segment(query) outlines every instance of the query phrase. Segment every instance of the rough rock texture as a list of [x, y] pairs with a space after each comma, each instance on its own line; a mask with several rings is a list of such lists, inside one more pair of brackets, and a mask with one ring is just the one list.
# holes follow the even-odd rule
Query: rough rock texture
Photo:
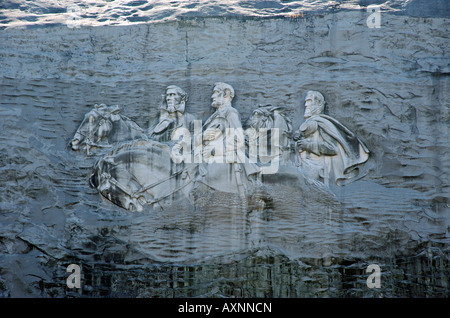
[[393, 14], [427, 18], [450, 17], [450, 3], [446, 0], [320, 0], [180, 0], [176, 1], [164, 0], [154, 0], [150, 1], [140, 0], [36, 0], [32, 1], [16, 0], [4, 0], [0, 5], [3, 13], [0, 17], [0, 28], [22, 27], [66, 25], [68, 20], [72, 23], [79, 23], [85, 26], [114, 25], [125, 25], [149, 22], [164, 22], [195, 17], [214, 17], [279, 18], [293, 18], [308, 14], [324, 14], [345, 11], [365, 10], [370, 5], [379, 5], [381, 10]]
[[[239, 14], [211, 18], [213, 5], [198, 6], [195, 14], [179, 9], [166, 22], [149, 13], [146, 19], [165, 23], [69, 27], [55, 24], [60, 9], [51, 9], [28, 28], [16, 27], [14, 17], [16, 1], [5, 1], [0, 40], [0, 295], [7, 297], [120, 296], [124, 297], [235, 296], [264, 297], [345, 296], [448, 296], [449, 286], [450, 154], [450, 86], [448, 2], [437, 0], [435, 9], [425, 9], [424, 1], [385, 1], [381, 28], [367, 28], [367, 10], [357, 8], [377, 1], [351, 1], [341, 8], [322, 4], [307, 6], [308, 1], [292, 1], [292, 11], [280, 12], [285, 2], [269, 1], [258, 9], [259, 1], [247, 1], [251, 13], [245, 14], [243, 1], [236, 2]], [[237, 90], [234, 104], [244, 121], [258, 104], [283, 105], [289, 109], [295, 130], [302, 121], [304, 95], [310, 89], [322, 91], [327, 101], [326, 111], [356, 133], [371, 150], [367, 175], [356, 183], [330, 191], [287, 185], [270, 189], [279, 198], [262, 207], [229, 206], [229, 199], [202, 192], [206, 205], [197, 209], [148, 210], [138, 214], [118, 208], [89, 187], [88, 178], [96, 159], [71, 150], [68, 144], [86, 112], [97, 103], [123, 106], [123, 113], [145, 129], [156, 111], [165, 87], [174, 83], [187, 91], [190, 97], [186, 110], [204, 120], [211, 114], [210, 103], [213, 82], [227, 81]], [[73, 262], [82, 266], [82, 290], [67, 289], [65, 268]], [[372, 263], [382, 266], [382, 289], [367, 289], [365, 268]], [[300, 7], [306, 13], [302, 16], [285, 16]], [[118, 4], [109, 11], [124, 16]], [[139, 0], [127, 6], [144, 6]], [[49, 20], [51, 27], [41, 27]]]

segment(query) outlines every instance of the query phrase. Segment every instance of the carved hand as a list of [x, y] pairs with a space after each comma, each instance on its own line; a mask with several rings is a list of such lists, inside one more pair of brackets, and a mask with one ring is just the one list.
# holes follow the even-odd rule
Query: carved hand
[[301, 133], [298, 129], [293, 135], [292, 137], [294, 141], [295, 141], [299, 140], [302, 136], [303, 135], [302, 132]]
[[311, 142], [309, 140], [305, 139], [301, 139], [296, 142], [297, 146], [300, 151], [307, 150], [309, 150], [311, 147]]
[[302, 139], [298, 141], [297, 142], [297, 146], [300, 152], [301, 151], [307, 151], [315, 154], [319, 156], [323, 155], [332, 156], [338, 154], [332, 145], [324, 142], [316, 142], [312, 141], [309, 139]]
[[206, 141], [211, 141], [216, 139], [220, 131], [220, 130], [214, 128], [210, 128], [206, 130], [205, 131], [203, 134], [203, 140]]
[[202, 151], [202, 155], [204, 159], [206, 159], [210, 158], [210, 157], [215, 155], [214, 151], [214, 147], [210, 146], [207, 146], [203, 147]]

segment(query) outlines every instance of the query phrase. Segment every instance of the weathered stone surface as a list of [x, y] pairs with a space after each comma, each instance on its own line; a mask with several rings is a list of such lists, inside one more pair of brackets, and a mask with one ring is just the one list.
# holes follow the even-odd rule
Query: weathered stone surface
[[[449, 162], [450, 128], [448, 32], [449, 22], [444, 10], [424, 12], [420, 1], [410, 1], [404, 6], [394, 1], [387, 12], [382, 12], [382, 28], [372, 30], [366, 26], [367, 11], [348, 9], [321, 10], [296, 18], [276, 17], [192, 18], [164, 23], [70, 28], [64, 25], [29, 29], [9, 28], [0, 31], [0, 153], [0, 278], [1, 296], [80, 296], [65, 286], [67, 264], [82, 264], [84, 284], [81, 294], [88, 296], [309, 296], [448, 296], [450, 166]], [[84, 115], [96, 104], [121, 105], [123, 114], [145, 128], [157, 115], [162, 92], [171, 84], [182, 87], [189, 95], [186, 111], [205, 121], [210, 115], [211, 84], [218, 81], [230, 82], [236, 90], [234, 105], [245, 121], [259, 104], [284, 106], [292, 117], [294, 131], [303, 121], [303, 102], [307, 90], [321, 90], [330, 106], [325, 111], [356, 133], [371, 151], [367, 175], [362, 179], [332, 192], [301, 180], [288, 180], [281, 174], [272, 177], [273, 186], [267, 191], [279, 191], [279, 199], [261, 204], [255, 199], [244, 212], [239, 205], [230, 207], [228, 198], [201, 189], [203, 206], [195, 210], [188, 204], [185, 209], [145, 210], [139, 214], [123, 210], [104, 199], [87, 183], [96, 159], [71, 150], [70, 142]], [[367, 290], [365, 268], [372, 263], [378, 263], [386, 272], [381, 290]], [[295, 183], [301, 183], [300, 190], [292, 191]]]
[[383, 11], [399, 15], [428, 18], [450, 17], [450, 10], [448, 1], [444, 0], [352, 0], [341, 1], [321, 0], [307, 0], [287, 1], [275, 0], [267, 1], [255, 0], [251, 1], [245, 0], [191, 0], [167, 1], [168, 0], [136, 1], [132, 0], [119, 3], [113, 1], [93, 0], [88, 0], [78, 3], [68, 0], [37, 0], [33, 1], [15, 0], [4, 0], [0, 6], [3, 13], [0, 17], [0, 28], [6, 28], [20, 26], [32, 27], [67, 25], [74, 27], [80, 25], [89, 26], [112, 25], [126, 25], [150, 22], [163, 22], [201, 17], [216, 17], [253, 19], [282, 18], [295, 19], [306, 15], [327, 14], [342, 11], [365, 11], [368, 5], [378, 5]]

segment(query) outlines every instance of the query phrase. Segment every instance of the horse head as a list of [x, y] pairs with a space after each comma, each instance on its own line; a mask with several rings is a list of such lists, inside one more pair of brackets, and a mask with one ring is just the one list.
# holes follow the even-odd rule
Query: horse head
[[121, 109], [119, 106], [107, 106], [104, 104], [96, 104], [94, 108], [85, 115], [84, 119], [75, 134], [71, 142], [71, 146], [73, 150], [80, 150], [80, 148], [84, 149], [89, 154], [91, 147], [105, 147], [105, 145], [100, 143], [106, 140], [113, 130], [114, 124], [122, 120], [122, 116], [120, 115]]
[[[259, 136], [259, 142], [267, 143], [267, 145], [280, 147], [282, 161], [283, 160], [288, 160], [290, 153], [290, 148], [292, 129], [291, 121], [287, 115], [285, 107], [278, 106], [269, 105], [259, 105], [252, 113], [247, 122], [247, 126], [257, 132], [266, 131], [267, 135], [262, 135], [257, 134], [254, 136]], [[269, 133], [271, 135], [274, 129], [278, 131], [278, 140], [273, 140], [272, 137], [268, 137]]]
[[269, 129], [276, 128], [281, 129], [282, 133], [286, 132], [290, 132], [292, 128], [290, 119], [286, 116], [284, 108], [279, 106], [273, 106], [270, 104], [266, 105], [259, 105], [258, 108], [253, 111], [250, 118], [248, 120], [247, 125], [252, 128], [258, 130], [262, 128], [269, 130]]
[[273, 123], [274, 119], [273, 116], [272, 105], [267, 105], [265, 106], [259, 105], [258, 108], [253, 111], [250, 118], [248, 120], [247, 125], [252, 128], [258, 130], [262, 128], [268, 129], [273, 128]]

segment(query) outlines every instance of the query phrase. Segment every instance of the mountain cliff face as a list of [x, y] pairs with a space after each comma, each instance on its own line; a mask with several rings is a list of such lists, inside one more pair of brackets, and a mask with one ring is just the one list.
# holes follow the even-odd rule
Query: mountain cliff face
[[86, 26], [117, 25], [123, 25], [173, 21], [195, 17], [240, 17], [261, 19], [270, 18], [294, 18], [299, 17], [303, 14], [326, 14], [341, 11], [353, 11], [366, 10], [368, 6], [378, 6], [382, 11], [397, 15], [427, 18], [449, 18], [449, 2], [445, 0], [347, 0], [271, 0], [267, 1], [259, 0], [180, 0], [176, 1], [162, 0], [154, 0], [150, 1], [138, 0], [38, 0], [31, 1], [16, 0], [4, 0], [0, 5], [3, 13], [0, 17], [0, 28], [24, 27], [66, 25], [68, 22], [73, 25], [78, 24]]
[[[449, 13], [447, 1], [436, 1], [432, 7], [418, 1], [289, 1], [231, 1], [229, 6], [220, 1], [181, 1], [177, 8], [156, 0], [151, 8], [145, 1], [119, 2], [89, 1], [67, 21], [67, 3], [4, 1], [0, 25], [0, 221], [0, 294], [5, 297], [38, 296], [53, 297], [76, 296], [208, 296], [286, 297], [319, 296], [447, 296], [448, 292], [450, 196], [450, 102]], [[194, 211], [176, 206], [171, 210], [147, 210], [138, 214], [126, 211], [103, 199], [87, 182], [96, 158], [72, 151], [68, 145], [85, 113], [98, 103], [123, 106], [123, 113], [145, 129], [156, 115], [166, 85], [180, 85], [190, 96], [185, 109], [204, 121], [212, 113], [210, 95], [217, 80], [231, 84], [237, 93], [232, 105], [240, 112], [243, 123], [260, 103], [285, 106], [296, 129], [303, 122], [304, 100], [307, 90], [318, 90], [326, 97], [326, 113], [350, 128], [371, 150], [365, 177], [351, 184], [328, 192], [279, 187], [272, 203], [264, 208], [229, 206], [227, 199], [211, 198], [206, 205]], [[365, 267], [376, 262], [385, 273], [381, 289], [367, 289]], [[66, 267], [72, 263], [82, 265], [82, 287], [79, 291], [66, 288]], [[367, 5], [380, 4], [380, 28], [369, 28]]]

